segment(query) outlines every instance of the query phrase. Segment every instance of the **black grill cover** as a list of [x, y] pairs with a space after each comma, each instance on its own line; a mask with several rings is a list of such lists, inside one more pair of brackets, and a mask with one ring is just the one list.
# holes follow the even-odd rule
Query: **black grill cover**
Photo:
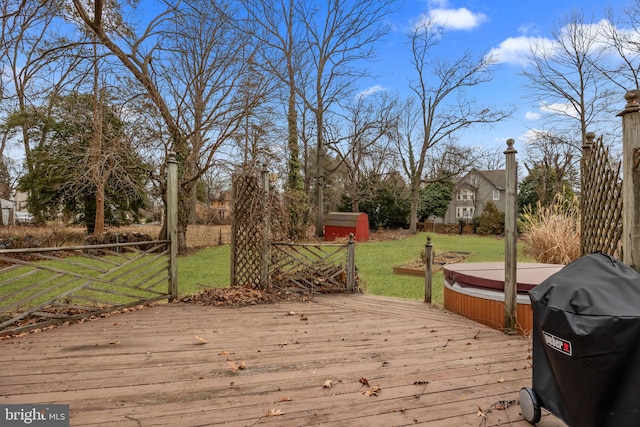
[[573, 427], [640, 426], [640, 274], [617, 259], [600, 253], [594, 253], [575, 261], [547, 279], [529, 292], [533, 311], [533, 389], [539, 397], [541, 405]]

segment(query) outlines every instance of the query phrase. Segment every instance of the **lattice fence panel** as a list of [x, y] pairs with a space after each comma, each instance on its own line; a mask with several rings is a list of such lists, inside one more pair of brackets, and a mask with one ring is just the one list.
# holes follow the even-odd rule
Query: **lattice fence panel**
[[582, 228], [582, 255], [600, 251], [611, 255], [620, 256], [620, 244], [622, 233], [622, 183], [620, 178], [621, 162], [613, 162], [610, 158], [608, 150], [603, 143], [602, 136], [595, 141], [591, 141], [591, 154], [584, 159], [582, 174], [582, 210], [581, 214]]
[[267, 285], [262, 282], [263, 255], [267, 244], [266, 226], [265, 191], [262, 186], [260, 174], [251, 172], [243, 172], [235, 175], [233, 182], [233, 215], [232, 238], [232, 286], [249, 286], [255, 288]]

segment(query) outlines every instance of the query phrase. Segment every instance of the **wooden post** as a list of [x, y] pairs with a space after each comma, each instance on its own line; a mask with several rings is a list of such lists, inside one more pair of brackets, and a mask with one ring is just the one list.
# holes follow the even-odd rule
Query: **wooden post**
[[348, 242], [347, 247], [347, 265], [346, 282], [347, 292], [354, 292], [355, 288], [355, 244], [356, 242], [353, 233], [350, 233]]
[[623, 262], [640, 273], [640, 113], [640, 90], [631, 90], [625, 95], [626, 105], [624, 110], [617, 115], [622, 117], [623, 139], [623, 184], [622, 188], [623, 200], [623, 227], [622, 244], [623, 248], [622, 257]]
[[425, 257], [424, 261], [425, 267], [425, 297], [424, 302], [428, 303], [432, 303], [432, 271], [433, 251], [433, 247], [431, 241], [431, 237], [427, 235], [427, 242], [425, 246]]
[[591, 132], [586, 132], [586, 141], [583, 141], [582, 150], [582, 155], [580, 165], [581, 186], [580, 209], [580, 216], [581, 220], [580, 222], [581, 234], [580, 232], [581, 255], [587, 255], [586, 240], [586, 228], [588, 221], [585, 205], [585, 196], [589, 183], [586, 181], [587, 177], [587, 171], [588, 163], [590, 160], [595, 137], [595, 133]]
[[269, 289], [269, 275], [270, 249], [270, 220], [268, 212], [269, 212], [269, 188], [270, 184], [269, 179], [269, 172], [266, 163], [263, 165], [263, 169], [261, 173], [263, 190], [263, 230], [262, 235], [263, 245], [260, 275], [260, 287], [263, 289]]
[[237, 190], [238, 192], [238, 185], [237, 181], [238, 177], [234, 174], [232, 177], [232, 194], [231, 198], [232, 202], [232, 220], [230, 234], [230, 286], [233, 287], [238, 285], [236, 262], [237, 240], [236, 242], [237, 226], [237, 222], [235, 217]]
[[517, 170], [516, 155], [517, 151], [513, 147], [514, 143], [514, 139], [508, 139], [507, 144], [508, 148], [504, 152], [506, 159], [506, 190], [505, 213], [505, 270], [504, 293], [505, 299], [504, 330], [508, 333], [515, 331], [516, 327], [517, 305], [517, 234]]
[[169, 278], [169, 287], [168, 291], [171, 300], [178, 298], [178, 276], [177, 263], [178, 241], [177, 219], [178, 217], [178, 165], [175, 152], [169, 152], [167, 179], [167, 235], [170, 241]]

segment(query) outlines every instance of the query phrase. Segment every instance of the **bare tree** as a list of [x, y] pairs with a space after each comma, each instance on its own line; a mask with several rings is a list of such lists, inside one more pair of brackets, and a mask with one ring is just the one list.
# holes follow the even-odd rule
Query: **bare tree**
[[472, 169], [478, 169], [486, 153], [474, 147], [469, 147], [461, 146], [453, 141], [449, 141], [445, 143], [436, 145], [430, 149], [427, 155], [427, 160], [425, 168], [425, 182], [430, 183], [452, 179], [464, 175]]
[[337, 156], [340, 161], [340, 166], [344, 167], [348, 181], [347, 186], [351, 195], [351, 203], [353, 212], [359, 212], [359, 188], [362, 177], [380, 168], [381, 162], [390, 160], [390, 138], [394, 135], [397, 124], [397, 99], [391, 97], [384, 93], [379, 93], [369, 96], [358, 96], [354, 102], [344, 107], [343, 113], [337, 115], [339, 121], [335, 127], [336, 131], [334, 136], [329, 130], [329, 137], [326, 143], [327, 148]]
[[165, 29], [165, 41], [161, 48], [166, 54], [157, 66], [159, 80], [164, 82], [167, 100], [171, 100], [172, 112], [189, 143], [189, 152], [185, 158], [185, 172], [181, 185], [189, 193], [190, 223], [195, 222], [196, 184], [202, 175], [214, 164], [215, 156], [223, 145], [242, 139], [245, 144], [255, 142], [257, 128], [250, 123], [257, 107], [262, 101], [269, 80], [254, 67], [255, 48], [248, 35], [235, 21], [237, 10], [232, 2], [214, 2], [209, 0], [186, 2], [171, 15], [170, 28]]
[[287, 127], [286, 135], [288, 154], [286, 173], [286, 193], [287, 209], [292, 230], [290, 230], [291, 237], [300, 237], [304, 231], [304, 223], [308, 207], [308, 201], [301, 171], [297, 102], [297, 76], [299, 76], [303, 51], [303, 21], [299, 15], [303, 2], [299, 0], [244, 0], [247, 10], [255, 29], [252, 33], [257, 37], [261, 46], [259, 65], [279, 81], [285, 106]]
[[[239, 95], [238, 88], [248, 70], [248, 63], [253, 51], [234, 19], [232, 4], [201, 0], [183, 1], [155, 17], [138, 37], [131, 32], [123, 32], [105, 19], [105, 8], [120, 7], [119, 3], [102, 0], [83, 1], [73, 0], [74, 12], [110, 52], [117, 57], [144, 89], [155, 107], [170, 138], [164, 150], [176, 152], [178, 160], [183, 163], [179, 179], [178, 246], [181, 253], [186, 250], [186, 233], [193, 201], [193, 192], [198, 179], [213, 165], [216, 151], [235, 134], [246, 114], [251, 110], [253, 101]], [[255, 100], [259, 99], [261, 91], [257, 91]]]
[[509, 116], [512, 112], [498, 110], [475, 104], [465, 91], [490, 80], [495, 60], [486, 54], [475, 58], [469, 50], [453, 61], [447, 61], [430, 56], [435, 46], [443, 40], [443, 29], [430, 20], [414, 27], [409, 36], [412, 56], [411, 63], [416, 73], [416, 80], [410, 85], [417, 98], [408, 101], [404, 109], [403, 122], [398, 140], [398, 149], [401, 156], [405, 173], [409, 179], [411, 191], [410, 232], [417, 232], [417, 217], [420, 189], [424, 179], [425, 165], [429, 149], [452, 138], [457, 132], [473, 125], [495, 123]]
[[296, 103], [297, 97], [297, 76], [300, 71], [300, 64], [302, 53], [302, 21], [298, 14], [302, 7], [302, 3], [298, 0], [245, 0], [246, 9], [251, 19], [251, 24], [257, 27], [251, 32], [259, 41], [261, 47], [258, 52], [261, 58], [256, 65], [261, 67], [276, 78], [282, 84], [285, 102], [287, 121], [287, 143], [289, 154], [287, 181], [287, 188], [302, 190], [302, 178], [300, 172], [300, 150], [298, 140], [298, 123]]
[[550, 114], [547, 117], [555, 133], [567, 133], [572, 129], [577, 129], [576, 137], [567, 140], [577, 151], [581, 147], [589, 127], [594, 127], [602, 120], [607, 120], [611, 113], [609, 107], [612, 101], [616, 102], [620, 99], [612, 99], [611, 87], [598, 69], [598, 65], [605, 62], [602, 40], [601, 27], [585, 17], [582, 12], [574, 11], [552, 29], [552, 43], [534, 45], [521, 73], [527, 78], [530, 92]]
[[65, 85], [72, 85], [78, 82], [74, 75], [84, 58], [80, 50], [82, 45], [87, 40], [78, 40], [71, 42], [61, 34], [55, 34], [61, 22], [62, 4], [58, 1], [50, 1], [24, 0], [20, 2], [9, 0], [0, 0], [1, 28], [0, 61], [4, 66], [3, 72], [8, 74], [8, 80], [2, 79], [1, 104], [6, 117], [0, 142], [0, 147], [4, 153], [8, 141], [15, 129], [19, 129], [20, 134], [19, 138], [24, 152], [27, 170], [31, 170], [30, 153], [33, 145], [42, 141], [32, 141], [33, 135], [29, 133], [30, 125], [29, 121], [34, 109], [61, 93]]
[[527, 159], [524, 163], [525, 167], [530, 175], [535, 175], [539, 185], [536, 189], [537, 196], [542, 206], [549, 206], [552, 202], [555, 195], [564, 193], [566, 189], [562, 189], [568, 184], [577, 184], [577, 161], [580, 156], [576, 156], [571, 144], [559, 135], [548, 132], [536, 132], [527, 145]]
[[505, 169], [505, 156], [503, 147], [496, 147], [485, 150], [478, 160], [476, 167], [480, 170], [494, 170]]
[[300, 15], [305, 27], [305, 46], [308, 57], [308, 62], [304, 71], [308, 80], [296, 87], [306, 105], [314, 114], [317, 133], [316, 138], [316, 154], [315, 189], [316, 209], [315, 234], [319, 237], [323, 235], [324, 216], [324, 181], [326, 173], [324, 169], [325, 143], [325, 116], [338, 100], [351, 94], [356, 81], [367, 74], [366, 70], [357, 67], [356, 63], [373, 57], [373, 44], [384, 36], [389, 28], [381, 21], [392, 9], [395, 3], [391, 0], [355, 0], [349, 3], [337, 0], [326, 0], [321, 7], [309, 1], [301, 5]]
[[[613, 65], [608, 61], [604, 63], [593, 63], [599, 69], [605, 79], [609, 80], [624, 92], [640, 88], [640, 0], [635, 0], [632, 4], [624, 8], [621, 19], [617, 18], [612, 8], [607, 10], [607, 18], [609, 25], [603, 26], [604, 40], [616, 54], [618, 60]], [[621, 27], [627, 25], [626, 29]]]

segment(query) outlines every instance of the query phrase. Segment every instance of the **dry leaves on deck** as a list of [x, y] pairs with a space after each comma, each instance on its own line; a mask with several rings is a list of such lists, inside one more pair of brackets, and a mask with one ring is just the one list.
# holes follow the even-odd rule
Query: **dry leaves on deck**
[[362, 393], [365, 395], [368, 396], [376, 396], [380, 395], [378, 394], [381, 390], [381, 387], [378, 385], [374, 386]]
[[238, 307], [255, 305], [260, 304], [267, 304], [285, 301], [308, 301], [308, 297], [302, 294], [289, 292], [275, 287], [264, 290], [256, 289], [246, 286], [238, 286], [226, 288], [211, 288], [197, 294], [184, 297], [180, 300], [181, 302], [192, 303], [208, 306], [217, 306]]
[[485, 417], [486, 415], [485, 411], [478, 405], [477, 406], [477, 411], [478, 409], [477, 416], [480, 417]]
[[267, 413], [267, 417], [278, 416], [284, 415], [284, 414], [281, 409], [269, 409], [269, 410]]
[[228, 361], [229, 368], [230, 368], [232, 372], [236, 372], [239, 370], [244, 370], [245, 368], [245, 363], [244, 361], [242, 362]]

